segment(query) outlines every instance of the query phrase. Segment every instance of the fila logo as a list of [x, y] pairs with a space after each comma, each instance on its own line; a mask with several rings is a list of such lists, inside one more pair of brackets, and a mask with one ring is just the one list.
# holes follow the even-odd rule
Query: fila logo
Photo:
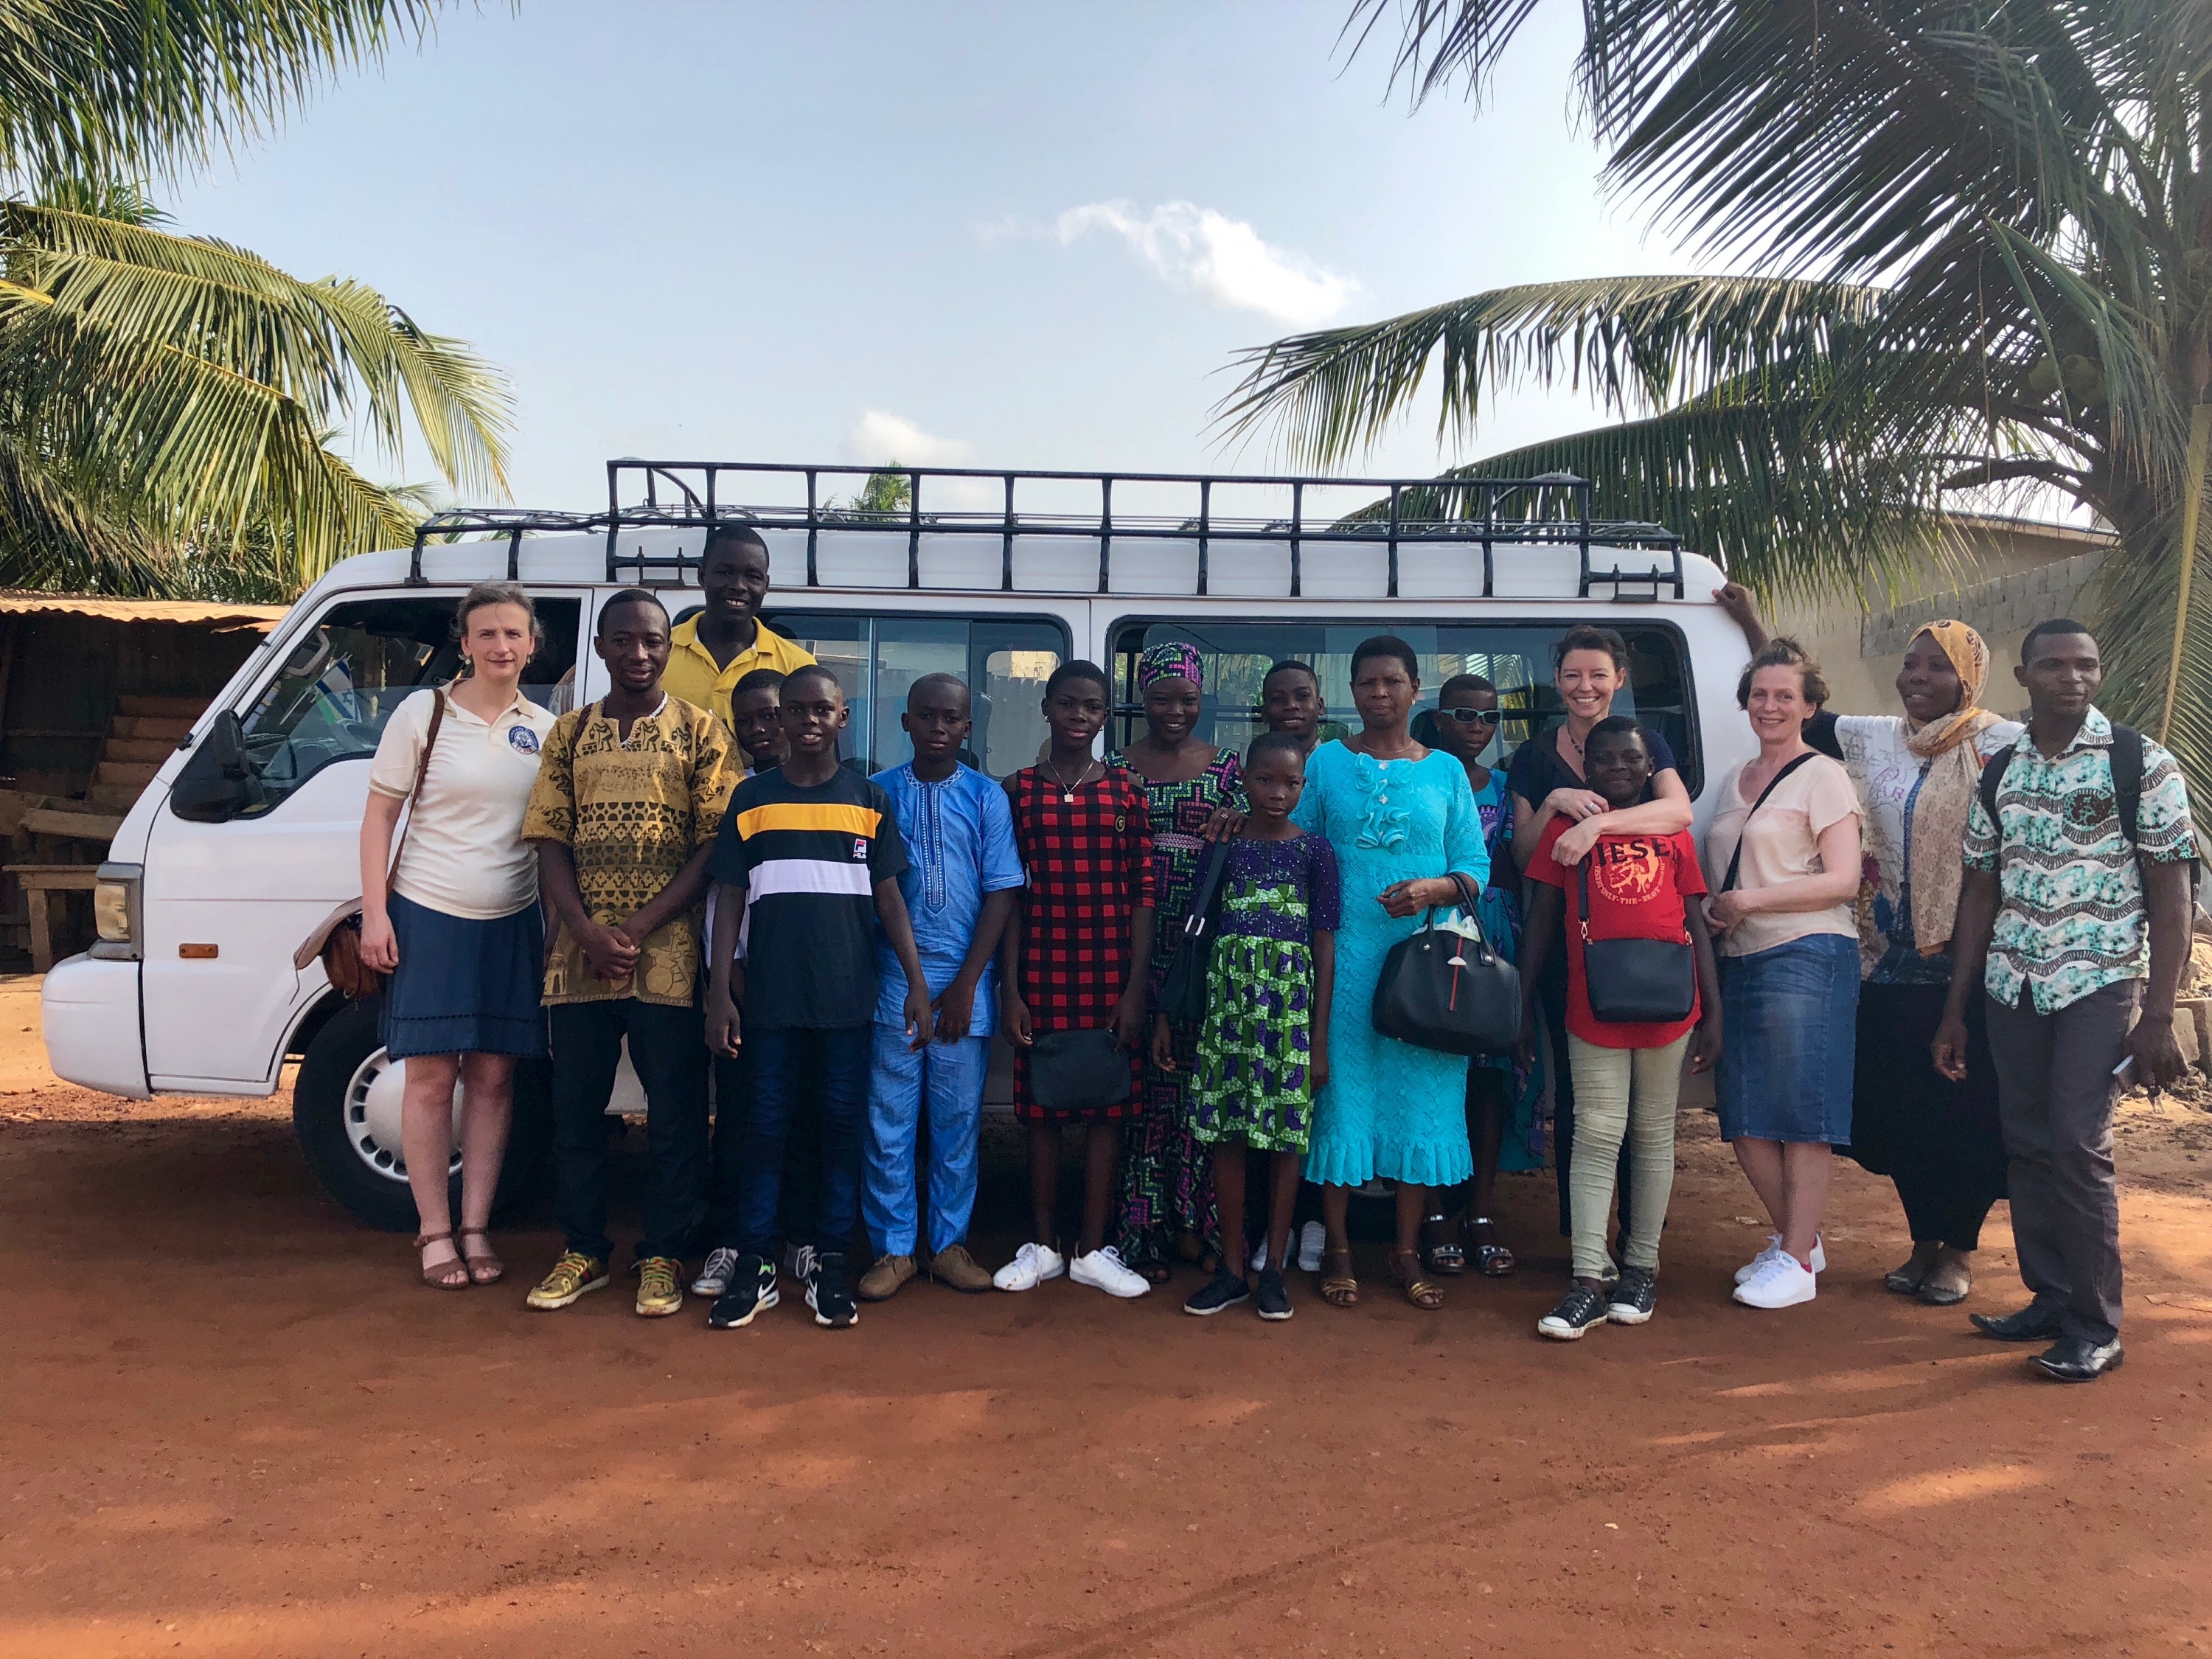
[[852, 857], [854, 862], [866, 862], [868, 856], [868, 841], [862, 837], [856, 837], [854, 842]]

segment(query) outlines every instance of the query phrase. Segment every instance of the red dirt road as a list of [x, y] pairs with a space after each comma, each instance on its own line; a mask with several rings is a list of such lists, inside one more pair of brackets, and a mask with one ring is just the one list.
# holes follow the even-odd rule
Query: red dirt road
[[[749, 1332], [710, 1335], [696, 1302], [678, 1320], [641, 1322], [619, 1288], [555, 1316], [525, 1312], [521, 1284], [447, 1296], [415, 1287], [403, 1241], [361, 1231], [312, 1189], [279, 1104], [119, 1103], [53, 1087], [0, 1098], [0, 1653], [29, 1655], [1173, 1654], [2167, 1654], [2212, 1649], [2212, 1408], [2211, 1119], [2179, 1107], [2130, 1116], [2128, 1364], [2102, 1384], [2072, 1390], [2029, 1377], [2023, 1353], [1967, 1335], [1964, 1319], [1884, 1294], [1878, 1273], [1903, 1253], [1893, 1200], [1855, 1168], [1838, 1179], [1830, 1271], [1813, 1307], [1762, 1316], [1727, 1301], [1727, 1273], [1759, 1242], [1749, 1198], [1702, 1114], [1690, 1112], [1657, 1319], [1565, 1346], [1532, 1334], [1565, 1270], [1544, 1182], [1510, 1182], [1510, 1235], [1536, 1256], [1510, 1281], [1458, 1280], [1442, 1314], [1425, 1316], [1388, 1294], [1373, 1251], [1363, 1306], [1329, 1310], [1300, 1276], [1292, 1323], [1182, 1317], [1177, 1291], [1125, 1305], [1068, 1285], [974, 1299], [918, 1285], [844, 1334], [817, 1332], [793, 1297]], [[2008, 1307], [2019, 1292], [2000, 1211], [1972, 1307]], [[542, 1230], [502, 1239], [520, 1280], [553, 1248]], [[1002, 1165], [988, 1191], [1003, 1218], [1019, 1177]]]

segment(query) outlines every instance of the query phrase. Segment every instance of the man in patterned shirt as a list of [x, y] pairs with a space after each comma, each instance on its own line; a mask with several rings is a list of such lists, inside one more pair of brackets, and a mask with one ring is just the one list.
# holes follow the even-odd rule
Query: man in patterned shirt
[[532, 1309], [558, 1310], [610, 1282], [612, 1244], [607, 1235], [605, 1112], [624, 1041], [647, 1098], [650, 1170], [637, 1262], [639, 1315], [664, 1317], [682, 1308], [680, 1255], [706, 1223], [708, 1155], [705, 1030], [696, 989], [706, 866], [736, 779], [727, 729], [713, 714], [665, 693], [660, 679], [671, 650], [667, 612], [651, 592], [632, 588], [613, 594], [600, 610], [594, 647], [609, 670], [610, 692], [602, 701], [561, 716], [546, 744], [521, 835], [538, 848], [541, 889], [554, 909], [558, 930], [549, 940], [544, 985], [552, 1055], [556, 1218], [565, 1235], [564, 1253], [527, 1298]]
[[[1936, 1070], [1955, 1081], [1966, 1076], [1965, 1000], [1979, 981], [1988, 999], [1988, 1038], [1996, 1061], [2016, 1249], [2033, 1303], [2010, 1316], [1973, 1316], [1984, 1333], [2007, 1341], [2056, 1340], [2036, 1363], [2058, 1381], [2089, 1382], [2120, 1364], [2121, 1267], [2111, 1138], [2114, 1103], [2123, 1075], [2154, 1088], [2175, 1081], [2185, 1067], [2172, 1033], [2173, 1002], [2189, 950], [2194, 836], [2184, 777], [2166, 750], [2110, 721], [2093, 703], [2102, 677], [2098, 643], [2079, 623], [2056, 619], [2030, 629], [2015, 676], [2029, 694], [2032, 714], [2022, 739], [1993, 758], [1965, 833], [1965, 875], [1953, 942], [1957, 970], [1932, 1049]], [[2140, 783], [2131, 824], [2124, 796], [2130, 774]]]

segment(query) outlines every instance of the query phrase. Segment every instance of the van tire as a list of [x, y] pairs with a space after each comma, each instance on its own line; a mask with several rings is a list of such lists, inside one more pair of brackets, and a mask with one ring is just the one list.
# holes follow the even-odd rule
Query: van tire
[[[415, 1231], [420, 1224], [410, 1190], [404, 1178], [373, 1168], [356, 1149], [347, 1127], [347, 1092], [362, 1069], [380, 1049], [380, 998], [348, 1004], [323, 1024], [308, 1045], [295, 1080], [293, 1112], [295, 1139], [316, 1182], [331, 1199], [369, 1226], [394, 1232]], [[505, 1220], [540, 1200], [550, 1187], [551, 1150], [550, 1067], [544, 1060], [519, 1063], [515, 1076], [514, 1115], [495, 1215]], [[459, 1218], [461, 1182], [457, 1172], [449, 1184], [449, 1203]]]

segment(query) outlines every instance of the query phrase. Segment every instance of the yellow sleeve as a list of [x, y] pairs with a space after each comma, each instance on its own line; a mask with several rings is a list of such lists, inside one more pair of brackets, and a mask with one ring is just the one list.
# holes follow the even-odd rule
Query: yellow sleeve
[[538, 769], [527, 806], [521, 833], [523, 841], [550, 841], [573, 846], [576, 820], [573, 766], [574, 744], [584, 710], [574, 710], [559, 716], [544, 741]]
[[702, 709], [694, 722], [693, 816], [692, 835], [694, 849], [714, 841], [720, 832], [733, 793], [743, 774], [735, 762], [732, 742], [720, 720]]

